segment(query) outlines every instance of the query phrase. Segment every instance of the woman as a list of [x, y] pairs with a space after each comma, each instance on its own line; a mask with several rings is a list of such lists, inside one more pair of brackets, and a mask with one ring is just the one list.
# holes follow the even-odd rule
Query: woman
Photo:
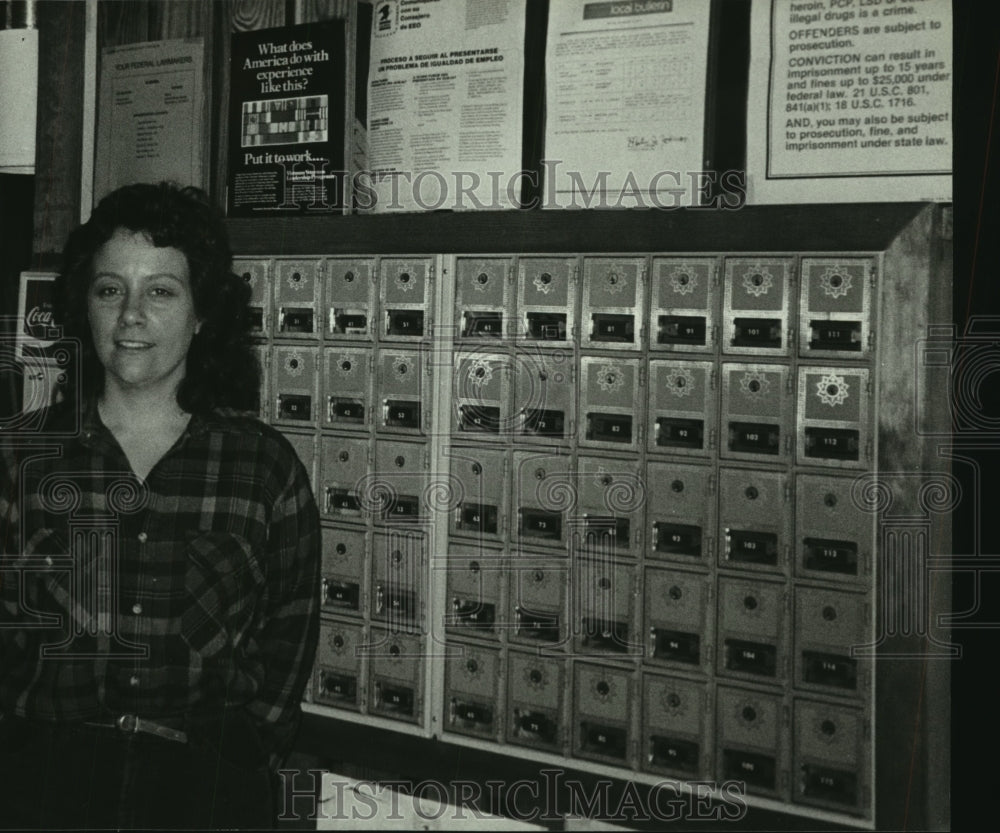
[[80, 374], [72, 401], [49, 409], [38, 436], [6, 439], [0, 481], [0, 720], [0, 827], [268, 827], [272, 825], [272, 774], [293, 740], [318, 636], [319, 522], [306, 473], [286, 439], [245, 412], [256, 411], [260, 375], [247, 338], [249, 289], [233, 273], [223, 220], [197, 189], [145, 184], [127, 186], [107, 196], [68, 241], [57, 291], [57, 312], [68, 335], [79, 340]]

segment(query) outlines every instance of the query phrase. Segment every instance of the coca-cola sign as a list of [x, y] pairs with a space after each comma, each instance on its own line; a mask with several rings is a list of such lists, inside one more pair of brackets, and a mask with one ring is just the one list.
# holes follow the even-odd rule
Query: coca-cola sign
[[21, 276], [20, 295], [19, 299], [18, 356], [22, 358], [43, 358], [50, 361], [58, 361], [65, 352], [65, 345], [60, 345], [61, 337], [61, 329], [55, 325], [53, 314], [53, 293], [56, 274], [47, 272], [23, 272]]

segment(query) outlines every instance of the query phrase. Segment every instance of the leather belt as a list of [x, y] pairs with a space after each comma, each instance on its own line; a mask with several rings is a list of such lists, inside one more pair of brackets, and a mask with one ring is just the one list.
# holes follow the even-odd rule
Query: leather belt
[[141, 733], [153, 735], [164, 739], [181, 743], [188, 743], [188, 735], [183, 731], [161, 723], [132, 714], [124, 714], [117, 718], [106, 721], [85, 722], [85, 725], [90, 726], [116, 729], [124, 733]]

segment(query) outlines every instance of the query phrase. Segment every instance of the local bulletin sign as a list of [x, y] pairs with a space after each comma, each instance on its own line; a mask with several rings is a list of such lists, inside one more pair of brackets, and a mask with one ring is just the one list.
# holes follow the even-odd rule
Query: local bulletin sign
[[952, 143], [952, 33], [951, 0], [754, 0], [752, 11], [751, 77], [748, 104], [748, 203], [951, 200]]

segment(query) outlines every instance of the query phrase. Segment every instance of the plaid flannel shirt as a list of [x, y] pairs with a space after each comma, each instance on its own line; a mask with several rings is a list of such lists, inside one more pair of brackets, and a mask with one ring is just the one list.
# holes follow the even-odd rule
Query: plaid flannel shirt
[[75, 420], [70, 407], [53, 408], [42, 431], [30, 438], [0, 438], [0, 679], [0, 711], [46, 721], [85, 721], [131, 714], [151, 718], [218, 712], [222, 707], [245, 707], [271, 756], [287, 751], [301, 712], [299, 703], [309, 678], [318, 638], [320, 547], [319, 518], [307, 475], [290, 444], [280, 433], [250, 417], [222, 410], [192, 417], [184, 434], [142, 482], [134, 475], [123, 452], [91, 404], [84, 412], [79, 433], [60, 437]]

